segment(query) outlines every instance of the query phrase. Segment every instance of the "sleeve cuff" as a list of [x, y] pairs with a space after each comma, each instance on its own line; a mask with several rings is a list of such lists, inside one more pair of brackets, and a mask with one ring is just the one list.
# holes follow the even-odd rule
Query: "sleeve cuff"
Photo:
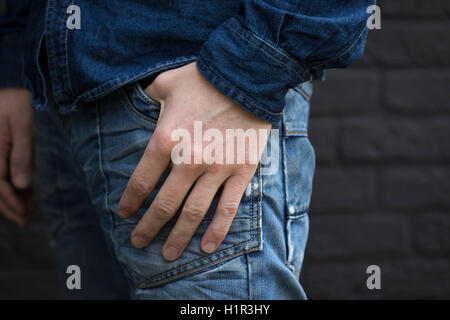
[[197, 61], [197, 67], [203, 76], [218, 90], [255, 115], [268, 122], [275, 123], [280, 119], [285, 103], [285, 95], [289, 88], [293, 87], [309, 79], [310, 75], [307, 66], [292, 59], [282, 52], [250, 31], [245, 29], [236, 18], [232, 18], [223, 24], [213, 32], [208, 40], [204, 43]]

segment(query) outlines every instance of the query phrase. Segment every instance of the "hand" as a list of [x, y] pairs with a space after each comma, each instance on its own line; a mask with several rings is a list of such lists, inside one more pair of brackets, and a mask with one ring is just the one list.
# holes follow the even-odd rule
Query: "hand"
[[28, 209], [32, 206], [31, 201], [31, 194], [29, 188], [31, 184], [32, 174], [32, 149], [33, 143], [31, 97], [31, 93], [25, 89], [17, 88], [0, 88], [0, 211], [7, 218], [21, 225], [26, 225], [28, 218]]
[[[167, 167], [171, 166], [171, 171], [152, 203], [132, 233], [131, 240], [135, 247], [142, 248], [149, 244], [162, 228], [175, 214], [186, 197], [185, 202], [180, 215], [163, 247], [163, 256], [170, 261], [180, 257], [209, 208], [218, 189], [223, 185], [223, 190], [214, 216], [201, 241], [201, 249], [208, 254], [214, 252], [226, 236], [237, 210], [244, 191], [254, 175], [258, 162], [266, 144], [271, 125], [253, 115], [214, 88], [199, 72], [195, 63], [161, 73], [144, 92], [162, 105], [157, 125], [142, 157], [130, 179], [118, 206], [118, 215], [123, 218], [129, 218], [136, 213], [152, 190]], [[185, 144], [183, 152], [187, 152], [192, 164], [182, 163], [173, 163], [173, 147], [179, 143], [171, 139], [172, 133], [178, 129], [183, 128], [194, 138], [194, 121], [201, 121], [203, 132], [212, 129], [226, 137], [226, 129], [243, 129], [266, 130], [266, 137], [259, 138], [257, 149], [238, 150], [234, 157], [234, 165], [224, 161], [211, 163], [211, 158], [205, 157], [198, 144], [189, 150], [190, 143]], [[227, 137], [221, 141], [215, 140], [216, 150], [226, 150], [226, 146], [231, 140]], [[244, 155], [245, 163], [236, 164], [238, 157]], [[225, 151], [220, 158], [225, 159]], [[208, 143], [201, 142], [202, 147]]]

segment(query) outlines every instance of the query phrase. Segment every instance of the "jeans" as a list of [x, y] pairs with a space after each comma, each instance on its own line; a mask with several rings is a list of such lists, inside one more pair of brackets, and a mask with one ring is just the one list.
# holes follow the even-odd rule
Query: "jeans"
[[55, 107], [36, 113], [37, 175], [41, 177], [38, 193], [55, 241], [58, 255], [67, 257], [61, 262], [80, 265], [82, 273], [96, 290], [110, 297], [120, 298], [125, 290], [122, 279], [126, 278], [129, 285], [129, 296], [134, 299], [306, 299], [299, 279], [308, 232], [308, 214], [315, 161], [314, 152], [307, 135], [309, 100], [312, 90], [311, 82], [307, 82], [288, 91], [282, 119], [272, 127], [281, 131], [278, 146], [280, 163], [277, 171], [266, 175], [258, 168], [244, 195], [227, 237], [213, 254], [205, 254], [200, 249], [200, 240], [214, 213], [220, 193], [220, 189], [209, 210], [180, 259], [169, 262], [162, 257], [162, 247], [177, 218], [178, 214], [165, 225], [157, 237], [145, 249], [137, 249], [130, 243], [130, 234], [158, 191], [167, 174], [167, 171], [135, 217], [122, 220], [117, 214], [118, 202], [155, 128], [159, 112], [158, 104], [146, 95], [138, 82], [121, 88], [101, 99], [84, 105], [61, 122]]

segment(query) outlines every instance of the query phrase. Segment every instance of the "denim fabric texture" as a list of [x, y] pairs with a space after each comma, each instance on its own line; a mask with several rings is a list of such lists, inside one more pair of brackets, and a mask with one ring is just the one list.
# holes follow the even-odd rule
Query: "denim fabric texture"
[[[139, 0], [106, 1], [100, 0], [79, 0], [75, 2], [81, 9], [81, 30], [71, 30], [66, 27], [66, 22], [70, 15], [66, 10], [74, 2], [67, 0], [9, 0], [8, 5], [10, 15], [0, 15], [0, 57], [8, 57], [0, 83], [16, 85], [23, 52], [17, 52], [18, 48], [25, 52], [25, 71], [23, 81], [33, 93], [33, 106], [40, 110], [48, 104], [44, 78], [37, 62], [43, 38], [45, 35], [54, 97], [60, 112], [69, 113], [84, 103], [93, 101], [127, 84], [175, 66], [178, 61], [197, 60], [198, 68], [205, 78], [223, 93], [248, 110], [266, 121], [274, 123], [280, 120], [284, 105], [284, 98], [288, 90], [310, 79], [312, 75], [321, 75], [326, 68], [344, 67], [355, 61], [362, 53], [367, 32], [367, 6], [374, 4], [375, 0], [351, 0], [347, 1], [307, 0], [292, 1], [258, 0], [227, 1], [217, 0], [179, 0], [175, 1], [157, 0], [151, 2]], [[29, 14], [28, 20], [23, 16]]]
[[[60, 253], [69, 250], [72, 260], [80, 259], [81, 264], [101, 266], [117, 258], [124, 271], [105, 269], [117, 272], [119, 279], [125, 275], [131, 287], [130, 297], [136, 299], [306, 299], [299, 279], [308, 232], [308, 211], [314, 168], [314, 153], [307, 135], [307, 128], [311, 83], [307, 82], [288, 92], [283, 117], [273, 126], [282, 132], [279, 144], [281, 163], [279, 170], [273, 175], [261, 175], [258, 169], [244, 194], [235, 219], [225, 240], [213, 254], [205, 254], [200, 249], [200, 240], [213, 215], [220, 192], [216, 196], [209, 211], [182, 256], [177, 261], [169, 262], [162, 257], [162, 247], [179, 213], [166, 225], [152, 243], [143, 249], [134, 248], [129, 240], [132, 231], [158, 191], [167, 174], [161, 178], [161, 182], [147, 199], [136, 217], [124, 220], [117, 216], [117, 206], [122, 193], [154, 130], [159, 113], [159, 104], [148, 97], [138, 83], [131, 84], [97, 101], [85, 106], [69, 116], [64, 130], [55, 107], [36, 113], [37, 131], [43, 130], [37, 135], [38, 157], [42, 163], [39, 184], [62, 186], [60, 190], [40, 190], [40, 198], [45, 204], [45, 212], [54, 237], [54, 245]], [[79, 249], [88, 247], [93, 256], [84, 262], [85, 256], [70, 251], [78, 227], [81, 235], [90, 229], [90, 236], [76, 238]], [[105, 245], [92, 245], [92, 239], [101, 228], [104, 233], [107, 245], [113, 252], [110, 258], [106, 259]], [[116, 280], [117, 290], [110, 288], [110, 295], [123, 293], [123, 283]], [[52, 163], [64, 165], [60, 170], [51, 170]], [[99, 252], [97, 264], [95, 258], [95, 250]], [[95, 272], [88, 268], [84, 274]], [[65, 214], [54, 214], [62, 209]], [[63, 191], [62, 198], [56, 194]], [[74, 232], [64, 232], [70, 228]], [[113, 287], [115, 282], [108, 282]]]
[[[367, 8], [374, 0], [329, 1], [325, 0], [244, 0], [238, 1], [194, 0], [126, 0], [120, 1], [78, 0], [75, 4], [81, 8], [81, 29], [67, 29], [66, 22], [69, 16], [67, 8], [75, 3], [70, 0], [10, 0], [5, 14], [0, 16], [0, 86], [26, 86], [33, 94], [32, 105], [43, 113], [35, 112], [39, 185], [37, 197], [47, 218], [61, 265], [81, 264], [87, 279], [98, 279], [98, 287], [92, 282], [91, 295], [96, 296], [122, 297], [124, 293], [124, 278], [129, 283], [129, 297], [136, 299], [306, 299], [299, 280], [309, 225], [308, 214], [314, 169], [314, 152], [308, 138], [309, 99], [312, 93], [311, 77], [321, 77], [325, 69], [348, 66], [362, 54], [367, 33]], [[220, 191], [182, 256], [171, 263], [162, 258], [162, 247], [179, 213], [165, 226], [157, 237], [144, 249], [137, 249], [130, 243], [130, 234], [158, 191], [166, 176], [167, 171], [135, 217], [124, 220], [117, 216], [117, 205], [126, 185], [154, 131], [159, 114], [159, 104], [146, 95], [138, 81], [194, 61], [203, 76], [220, 91], [260, 118], [272, 123], [274, 129], [280, 129], [279, 149], [280, 165], [274, 174], [265, 175], [258, 169], [243, 196], [236, 216], [225, 240], [212, 255], [200, 251], [200, 240], [214, 213]], [[97, 275], [104, 266], [105, 274]]]
[[[86, 187], [84, 174], [74, 159], [69, 143], [68, 136], [64, 129], [63, 124], [54, 107], [50, 106], [45, 112], [34, 111], [33, 116], [35, 144], [34, 196], [40, 212], [44, 216], [51, 239], [51, 245], [55, 253], [62, 293], [66, 299], [127, 299], [129, 295], [129, 287], [125, 276], [105, 238], [99, 224], [99, 220]], [[81, 290], [69, 290], [66, 285], [67, 274], [66, 270], [69, 265], [76, 265], [80, 267], [81, 273]]]

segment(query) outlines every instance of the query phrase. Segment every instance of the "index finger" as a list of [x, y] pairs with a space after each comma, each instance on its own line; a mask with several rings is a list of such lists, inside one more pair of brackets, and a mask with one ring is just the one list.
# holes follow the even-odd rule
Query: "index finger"
[[167, 152], [167, 146], [161, 144], [156, 130], [149, 142], [143, 155], [129, 180], [126, 188], [120, 200], [118, 207], [118, 215], [123, 218], [128, 218], [134, 215], [139, 210], [147, 196], [151, 193], [170, 162], [170, 152]]

